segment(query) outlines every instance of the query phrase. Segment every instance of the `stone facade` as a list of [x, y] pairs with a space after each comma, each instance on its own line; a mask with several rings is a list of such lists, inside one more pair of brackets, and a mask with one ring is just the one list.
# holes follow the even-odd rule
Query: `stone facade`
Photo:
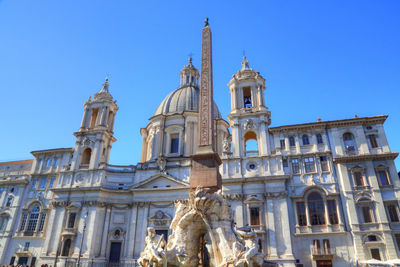
[[[222, 118], [215, 103], [213, 107], [215, 149], [221, 159], [222, 197], [228, 201], [237, 227], [250, 226], [257, 236], [258, 244], [268, 260], [277, 262], [284, 266], [296, 266], [296, 262], [308, 266], [321, 266], [332, 261], [333, 266], [354, 266], [356, 262], [378, 257], [383, 261], [399, 258], [400, 232], [399, 195], [400, 183], [394, 162], [398, 154], [390, 151], [383, 126], [387, 116], [379, 116], [271, 127], [271, 114], [265, 103], [265, 79], [251, 67], [245, 58], [239, 71], [228, 84], [231, 95], [231, 110], [227, 121]], [[141, 129], [143, 142], [141, 162], [135, 165], [117, 166], [108, 163], [113, 141], [113, 126], [118, 107], [110, 92], [107, 79], [98, 93], [84, 103], [84, 113], [80, 129], [75, 133], [76, 142], [73, 148], [60, 148], [32, 152], [34, 160], [0, 163], [0, 264], [72, 264], [81, 263], [102, 264], [110, 262], [134, 264], [145, 247], [146, 229], [152, 227], [167, 239], [178, 202], [188, 201], [191, 164], [190, 156], [196, 153], [199, 98], [199, 73], [190, 61], [181, 73], [180, 87], [168, 95], [156, 110], [148, 125]]]

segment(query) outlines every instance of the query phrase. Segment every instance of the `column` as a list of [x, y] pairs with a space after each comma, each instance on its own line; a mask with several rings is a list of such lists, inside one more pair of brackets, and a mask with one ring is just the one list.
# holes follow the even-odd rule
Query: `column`
[[81, 124], [81, 128], [87, 128], [87, 124], [86, 124], [88, 112], [88, 108], [85, 108], [84, 111], [84, 113]]
[[280, 210], [280, 217], [282, 220], [282, 225], [281, 225], [284, 244], [285, 249], [284, 252], [285, 257], [288, 257], [293, 258], [293, 252], [292, 252], [290, 227], [289, 214], [288, 208], [287, 201], [290, 201], [285, 197], [281, 197], [283, 198], [278, 199], [277, 202], [279, 204]]
[[[77, 229], [77, 234], [75, 242], [75, 247], [73, 255], [73, 257], [78, 257], [80, 250], [80, 245], [82, 241], [84, 224], [85, 218], [84, 219], [87, 209], [87, 208], [85, 205], [81, 210], [81, 212]], [[84, 245], [83, 243], [82, 245], [82, 254], [84, 251], [83, 247]]]
[[50, 212], [49, 217], [47, 221], [46, 228], [46, 237], [43, 245], [42, 248], [41, 254], [44, 256], [47, 256], [49, 251], [50, 240], [52, 239], [54, 243], [53, 233], [53, 229], [55, 226], [55, 221], [54, 223], [55, 217], [56, 209], [57, 208], [53, 207]]
[[266, 212], [268, 224], [267, 225], [267, 231], [269, 243], [269, 258], [276, 258], [277, 256], [277, 249], [275, 233], [275, 216], [274, 212], [273, 201], [271, 198], [267, 198], [266, 203]]
[[105, 258], [106, 256], [106, 251], [108, 240], [108, 233], [110, 222], [110, 216], [112, 211], [112, 207], [110, 206], [106, 206], [105, 215], [105, 220], [102, 234], [101, 243], [100, 257]]
[[301, 153], [300, 144], [299, 140], [298, 135], [293, 136], [295, 137], [295, 143], [296, 149], [296, 153], [299, 153], [297, 154]]
[[134, 203], [133, 206], [131, 213], [131, 220], [129, 223], [129, 229], [130, 229], [128, 237], [127, 254], [126, 254], [128, 258], [133, 258], [135, 243], [136, 235], [137, 219], [138, 211], [138, 207], [136, 203]]
[[241, 156], [241, 152], [240, 154], [241, 148], [241, 144], [239, 136], [239, 124], [237, 121], [237, 119], [235, 119], [235, 121], [231, 122], [234, 124], [231, 126], [232, 132], [232, 148], [233, 156], [236, 157], [236, 158]]

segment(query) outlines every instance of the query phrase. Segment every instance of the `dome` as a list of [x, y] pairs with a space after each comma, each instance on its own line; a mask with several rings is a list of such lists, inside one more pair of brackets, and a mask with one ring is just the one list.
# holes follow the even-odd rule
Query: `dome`
[[[198, 112], [199, 93], [199, 89], [196, 87], [190, 86], [186, 86], [177, 89], [170, 93], [161, 103], [155, 111], [154, 116], [159, 115], [166, 115], [174, 113], [180, 113], [186, 111], [191, 111]], [[221, 115], [217, 106], [214, 101], [214, 118], [221, 118]]]

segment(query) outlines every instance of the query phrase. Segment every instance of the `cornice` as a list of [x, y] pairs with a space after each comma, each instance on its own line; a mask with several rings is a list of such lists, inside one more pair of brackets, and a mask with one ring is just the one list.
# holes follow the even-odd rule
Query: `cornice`
[[43, 150], [31, 151], [31, 154], [35, 156], [42, 154], [50, 153], [67, 152], [73, 152], [74, 149], [72, 148], [57, 148], [53, 149], [49, 149]]
[[328, 121], [324, 121], [312, 123], [297, 124], [274, 127], [270, 127], [269, 130], [272, 133], [290, 132], [302, 130], [321, 129], [325, 129], [339, 127], [351, 126], [371, 124], [383, 124], [388, 116], [386, 115], [379, 115], [377, 116], [367, 117], [338, 120]]
[[12, 179], [0, 180], [0, 185], [10, 185], [25, 184], [25, 185], [29, 183], [27, 179], [25, 178], [21, 178], [17, 179]]
[[388, 160], [393, 160], [397, 157], [399, 153], [391, 152], [387, 152], [389, 153], [375, 154], [370, 154], [352, 155], [348, 155], [344, 156], [334, 157], [333, 160], [336, 163], [346, 163], [364, 161], [369, 161]]

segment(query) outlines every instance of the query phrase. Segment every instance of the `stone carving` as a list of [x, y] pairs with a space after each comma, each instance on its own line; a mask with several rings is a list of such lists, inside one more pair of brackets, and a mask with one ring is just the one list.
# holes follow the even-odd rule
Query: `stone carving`
[[85, 137], [81, 142], [80, 144], [86, 146], [91, 147], [93, 146], [95, 142], [89, 138], [87, 137]]
[[166, 165], [167, 161], [165, 157], [161, 155], [161, 156], [158, 157], [157, 162], [160, 172], [165, 173], [166, 173]]
[[148, 219], [150, 223], [153, 223], [155, 225], [165, 225], [173, 219], [167, 214], [160, 210], [157, 211], [157, 212]]
[[229, 138], [225, 138], [223, 142], [223, 152], [226, 153], [230, 153], [231, 151], [231, 143]]
[[249, 119], [247, 119], [243, 126], [244, 130], [253, 129], [255, 128], [255, 124], [253, 120]]
[[141, 254], [139, 260], [138, 258], [138, 263], [142, 266], [151, 267], [149, 266], [156, 267], [167, 267], [167, 263], [165, 251], [165, 247], [166, 243], [163, 235], [157, 235], [153, 227], [147, 227], [147, 236], [145, 240], [145, 249]]
[[283, 191], [279, 192], [268, 192], [264, 194], [265, 198], [268, 199], [275, 199], [286, 198], [288, 196], [288, 192], [286, 191]]
[[259, 252], [259, 246], [257, 241], [256, 234], [249, 226], [239, 228], [235, 230], [238, 236], [238, 241], [234, 243], [234, 252], [235, 262], [236, 262], [235, 266], [242, 267], [249, 266], [247, 267], [256, 266], [262, 266], [264, 262], [264, 255]]

